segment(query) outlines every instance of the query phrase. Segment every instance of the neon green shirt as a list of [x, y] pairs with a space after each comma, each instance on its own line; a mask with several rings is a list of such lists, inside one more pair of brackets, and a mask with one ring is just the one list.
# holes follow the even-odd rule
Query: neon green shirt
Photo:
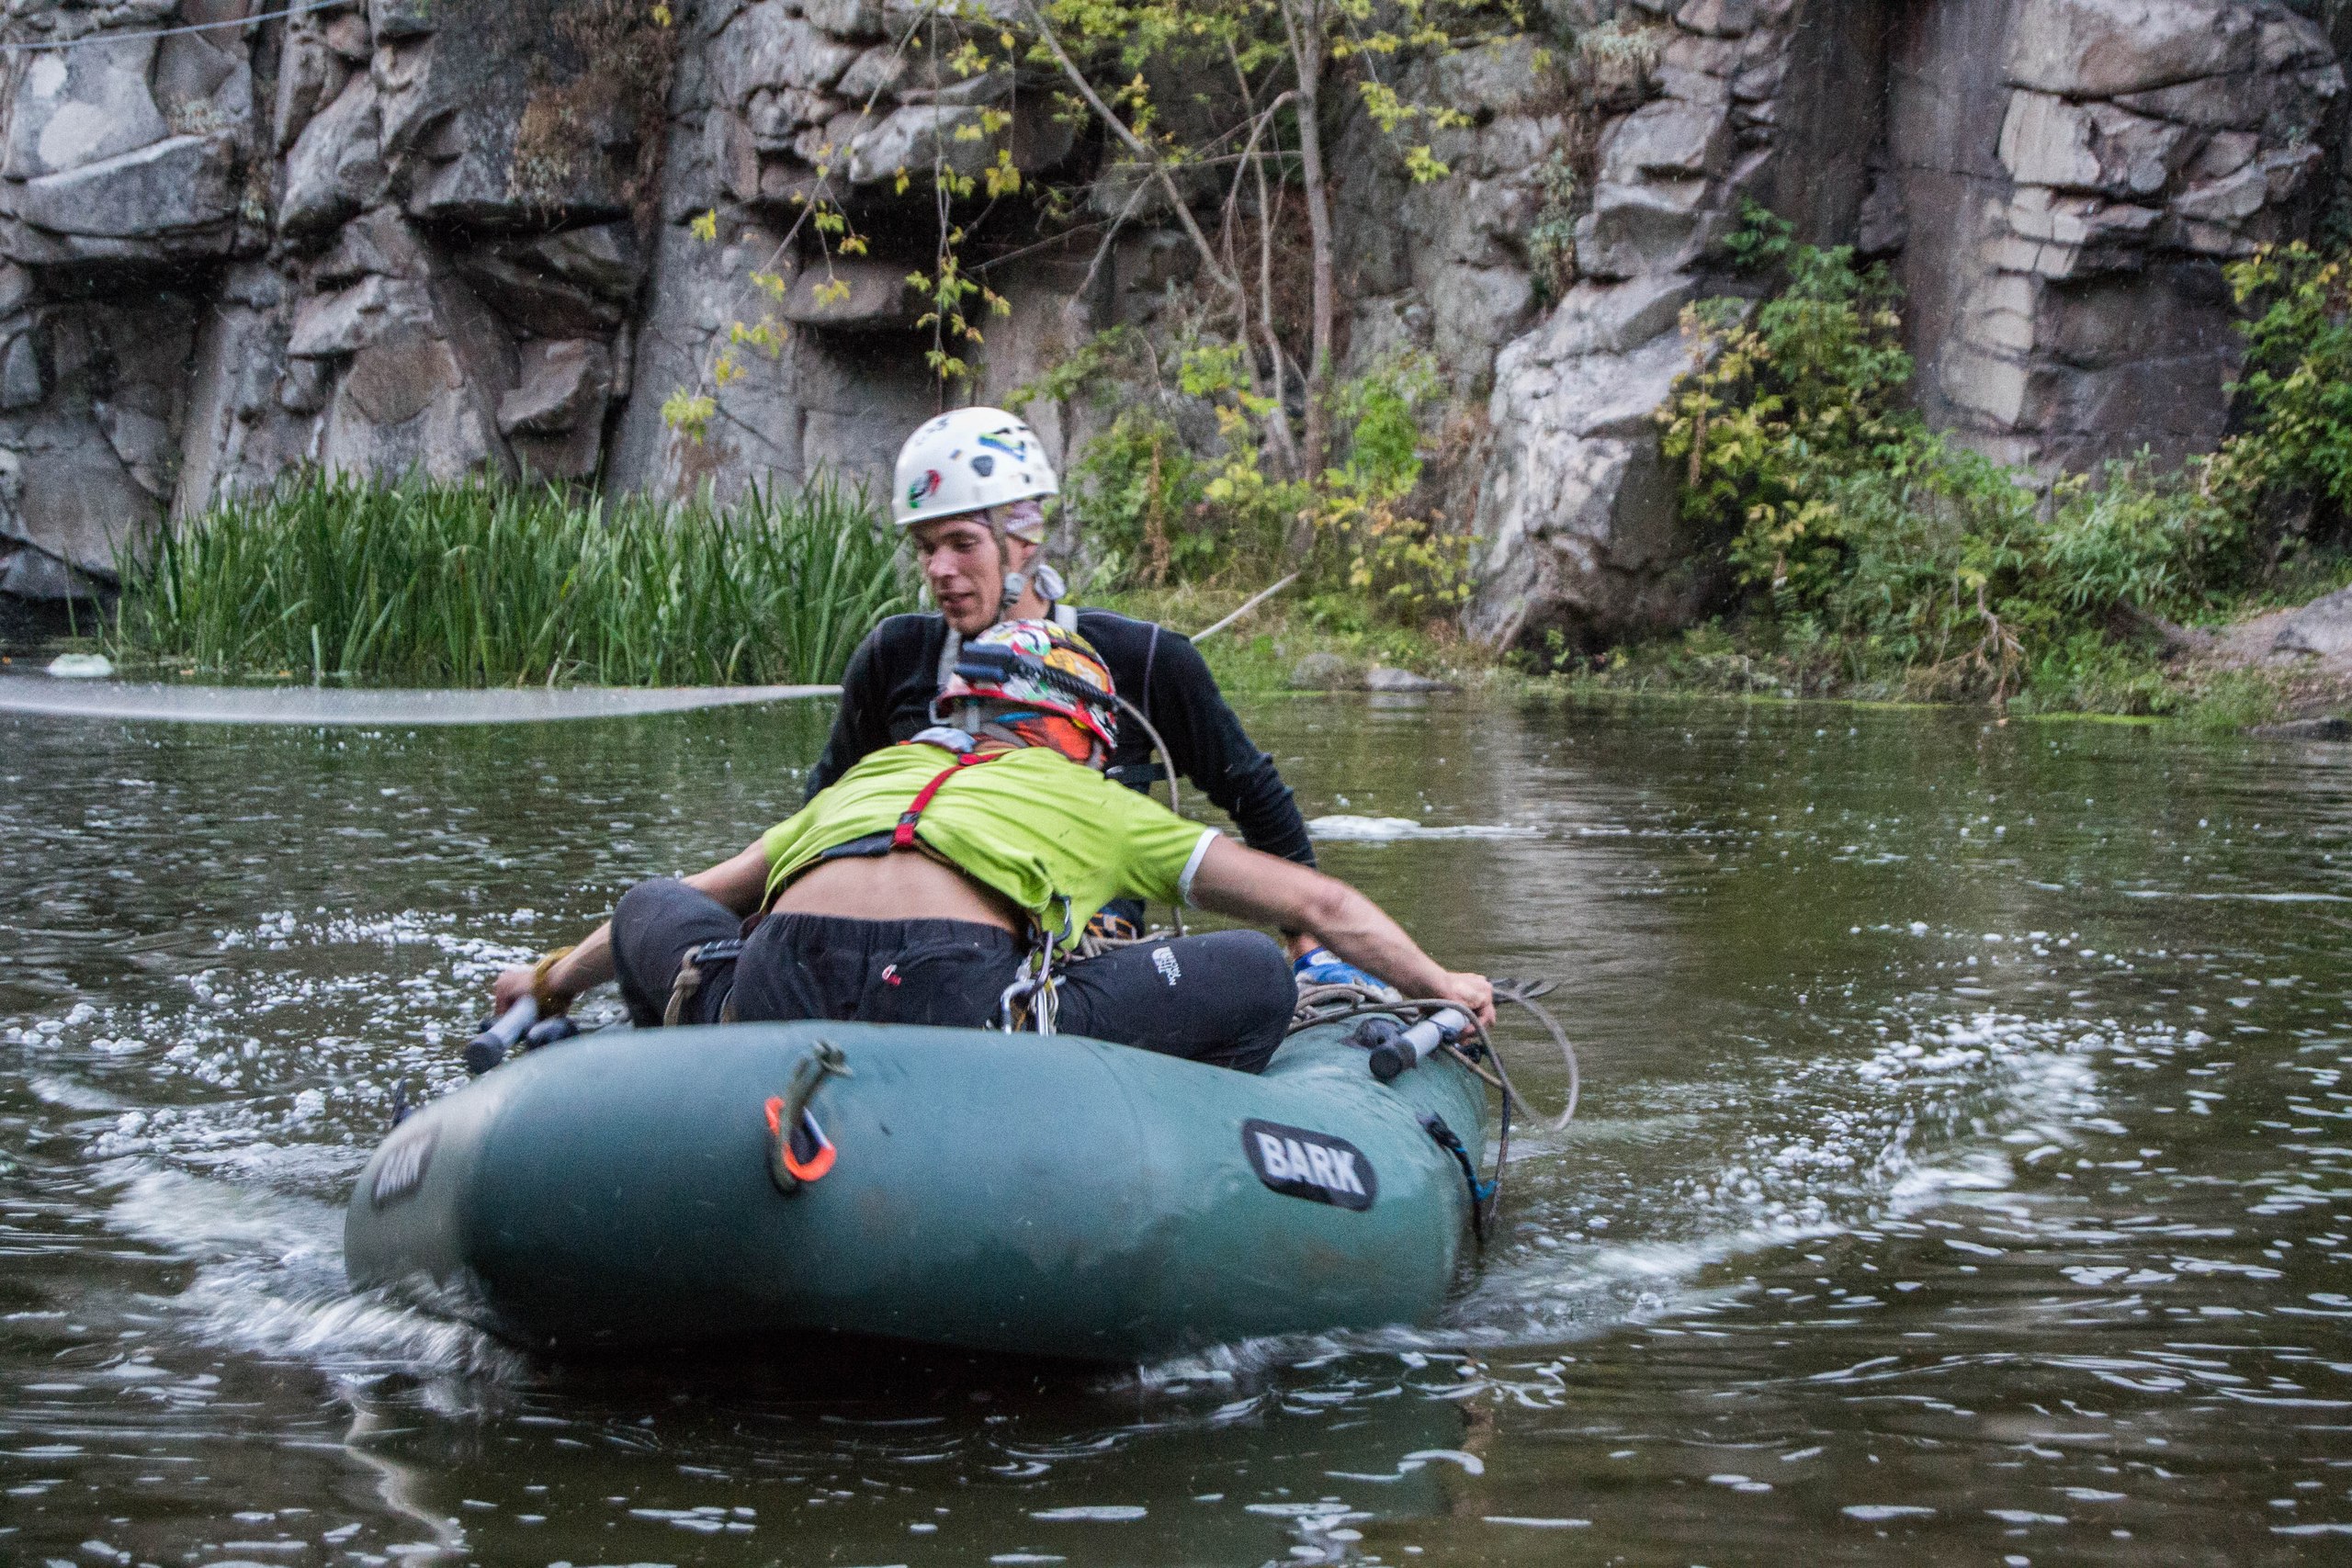
[[[928, 848], [1058, 933], [1067, 898], [1072, 945], [1092, 915], [1112, 898], [1125, 896], [1171, 903], [1189, 900], [1192, 880], [1216, 833], [1050, 750], [1024, 748], [959, 770], [943, 784], [921, 817], [916, 835]], [[870, 753], [762, 840], [768, 865], [766, 902], [824, 851], [869, 834], [891, 829], [924, 786], [956, 760], [944, 748], [910, 742]]]

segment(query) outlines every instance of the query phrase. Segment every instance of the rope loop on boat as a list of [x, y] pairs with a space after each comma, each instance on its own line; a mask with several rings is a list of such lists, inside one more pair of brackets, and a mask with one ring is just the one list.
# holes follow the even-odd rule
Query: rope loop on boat
[[1500, 1167], [1495, 1179], [1480, 1180], [1471, 1156], [1460, 1138], [1440, 1115], [1430, 1111], [1420, 1118], [1422, 1127], [1441, 1147], [1451, 1155], [1463, 1174], [1469, 1195], [1472, 1226], [1476, 1243], [1482, 1251], [1486, 1244], [1487, 1225], [1500, 1193]]
[[[1474, 1228], [1483, 1247], [1486, 1230], [1498, 1211], [1503, 1174], [1509, 1157], [1512, 1111], [1517, 1109], [1541, 1121], [1516, 1089], [1501, 1053], [1488, 1031], [1472, 1020], [1476, 1036], [1467, 1045], [1449, 1044], [1441, 1048], [1467, 1070], [1498, 1091], [1501, 1104], [1494, 1179], [1483, 1183], [1476, 1179], [1475, 1163], [1449, 1129], [1473, 1192]], [[1377, 1014], [1419, 1018], [1445, 1010], [1460, 1010], [1459, 1003], [1444, 998], [1402, 998], [1390, 987], [1341, 983], [1302, 987], [1288, 1033], [1356, 1016]], [[1564, 1132], [1573, 1120], [1580, 1097], [1580, 1066], [1576, 1048], [1555, 1019], [1536, 999], [1556, 988], [1554, 980], [1492, 980], [1494, 999], [1523, 1007], [1544, 1024], [1561, 1051], [1569, 1078], [1566, 1099], [1559, 1116], [1544, 1124], [1554, 1133]], [[1480, 1065], [1491, 1061], [1492, 1073]]]
[[783, 1094], [768, 1098], [763, 1108], [771, 1140], [769, 1175], [779, 1190], [788, 1196], [828, 1175], [834, 1166], [838, 1153], [809, 1109], [809, 1101], [827, 1077], [853, 1077], [843, 1054], [834, 1043], [820, 1041], [796, 1063]]
[[[1460, 1010], [1460, 1003], [1445, 998], [1401, 998], [1393, 989], [1347, 983], [1300, 987], [1298, 1002], [1286, 1034], [1362, 1015], [1385, 1013], [1416, 1019], [1446, 1009]], [[1545, 1027], [1561, 1052], [1570, 1082], [1560, 1115], [1544, 1122], [1549, 1132], [1564, 1132], [1573, 1120], [1580, 1100], [1580, 1065], [1576, 1048], [1554, 1016], [1536, 1000], [1556, 989], [1554, 980], [1493, 979], [1494, 998], [1523, 1007]], [[1468, 1047], [1446, 1046], [1449, 1055], [1502, 1095], [1507, 1106], [1513, 1106], [1532, 1120], [1544, 1121], [1519, 1092], [1489, 1032], [1473, 1021], [1477, 1036]], [[1493, 1062], [1492, 1073], [1478, 1066], [1482, 1060]]]

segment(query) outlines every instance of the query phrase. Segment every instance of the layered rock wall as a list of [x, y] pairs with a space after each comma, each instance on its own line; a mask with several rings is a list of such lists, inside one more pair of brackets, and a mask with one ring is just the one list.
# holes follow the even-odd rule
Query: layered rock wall
[[2081, 469], [2147, 446], [2167, 459], [2211, 447], [2224, 432], [2227, 385], [2239, 364], [2233, 312], [2218, 264], [2292, 234], [2306, 220], [2346, 81], [2323, 29], [2275, 0], [1978, 0], [1915, 1], [1901, 10], [1892, 38], [1897, 91], [1890, 99], [1885, 151], [1895, 197], [1911, 224], [1901, 259], [1926, 412], [2000, 457], [2031, 467]]
[[[1074, 229], [1019, 199], [1000, 204], [986, 276], [1011, 311], [989, 321], [969, 395], [996, 398], [1112, 322], [1159, 321], [1191, 259], [1170, 222], [1023, 72], [950, 70], [916, 0], [684, 0], [667, 28], [639, 0], [353, 0], [283, 17], [269, 0], [16, 0], [0, 92], [0, 590], [35, 598], [74, 592], [164, 523], [304, 463], [378, 475], [489, 473], [656, 491], [882, 478], [902, 432], [940, 404], [907, 274], [931, 263], [937, 225], [926, 169], [977, 175], [995, 162], [1087, 192]], [[1928, 416], [2003, 457], [2051, 470], [2150, 446], [2177, 456], [2222, 432], [2235, 344], [2220, 263], [2306, 225], [2335, 147], [2345, 79], [2320, 28], [2283, 0], [1550, 0], [1540, 29], [1408, 68], [1409, 92], [1464, 109], [1470, 122], [1437, 138], [1449, 176], [1420, 186], [1341, 94], [1330, 127], [1347, 357], [1359, 369], [1405, 348], [1428, 352], [1454, 392], [1439, 501], [1482, 534], [1486, 581], [1468, 619], [1486, 638], [1596, 641], [1684, 623], [1718, 593], [1658, 460], [1654, 412], [1690, 358], [1676, 325], [1683, 304], [1731, 287], [1721, 246], [1749, 199], [1789, 216], [1807, 241], [1855, 244], [1899, 270]], [[804, 203], [823, 184], [868, 243], [850, 255], [816, 232]], [[1031, 415], [1056, 445], [1083, 437], [1089, 412], [1035, 404]], [[717, 409], [696, 430], [663, 415], [674, 392], [717, 389]]]
[[2221, 264], [2306, 230], [2339, 130], [2346, 79], [2321, 26], [2278, 0], [1909, 0], [1872, 6], [1831, 0], [1634, 0], [1614, 11], [1654, 43], [1647, 101], [1611, 118], [1599, 135], [1598, 182], [1577, 235], [1578, 281], [1550, 316], [1498, 354], [1478, 528], [1490, 552], [1471, 628], [1502, 644], [1555, 630], [1587, 646], [1686, 623], [1718, 588], [1679, 525], [1650, 417], [1686, 365], [1671, 329], [1679, 305], [1707, 290], [1738, 291], [1715, 246], [1749, 198], [1794, 220], [1800, 238], [1889, 260], [1905, 288], [1920, 404], [1931, 422], [2003, 460], [2048, 474], [2150, 449], [2167, 460], [2210, 447], [2223, 434], [2240, 345]]

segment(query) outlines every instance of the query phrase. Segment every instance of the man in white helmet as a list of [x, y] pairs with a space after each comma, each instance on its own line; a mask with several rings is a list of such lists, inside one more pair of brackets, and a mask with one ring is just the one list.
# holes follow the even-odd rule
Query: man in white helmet
[[[1039, 439], [1023, 421], [1002, 410], [976, 406], [942, 414], [919, 426], [899, 454], [891, 498], [893, 520], [906, 534], [937, 610], [886, 619], [854, 652], [843, 678], [843, 697], [829, 741], [808, 783], [811, 797], [868, 753], [910, 739], [932, 725], [931, 707], [965, 642], [1003, 619], [1046, 619], [1080, 632], [1100, 654], [1114, 682], [1166, 744], [1170, 764], [1233, 819], [1249, 847], [1312, 867], [1317, 862], [1305, 824], [1272, 759], [1251, 742], [1189, 639], [1155, 624], [1101, 610], [1074, 610], [1061, 604], [1064, 582], [1042, 555], [1046, 525], [1039, 502], [1058, 493], [1058, 481]], [[1144, 725], [1124, 726], [1108, 776], [1144, 792], [1159, 774]], [[1333, 956], [1309, 932], [1284, 932], [1301, 976], [1315, 981], [1369, 978]], [[1114, 934], [1130, 934], [1140, 908], [1123, 902], [1105, 909], [1101, 924]]]

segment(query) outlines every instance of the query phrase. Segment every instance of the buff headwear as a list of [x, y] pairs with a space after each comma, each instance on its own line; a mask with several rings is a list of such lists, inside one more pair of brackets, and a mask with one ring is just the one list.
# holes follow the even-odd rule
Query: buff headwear
[[1078, 633], [1041, 619], [999, 622], [964, 645], [935, 706], [943, 711], [967, 702], [987, 703], [986, 722], [1026, 744], [1045, 746], [1080, 761], [1089, 761], [1098, 742], [1106, 757], [1116, 747], [1117, 721], [1112, 678], [1099, 653]]

